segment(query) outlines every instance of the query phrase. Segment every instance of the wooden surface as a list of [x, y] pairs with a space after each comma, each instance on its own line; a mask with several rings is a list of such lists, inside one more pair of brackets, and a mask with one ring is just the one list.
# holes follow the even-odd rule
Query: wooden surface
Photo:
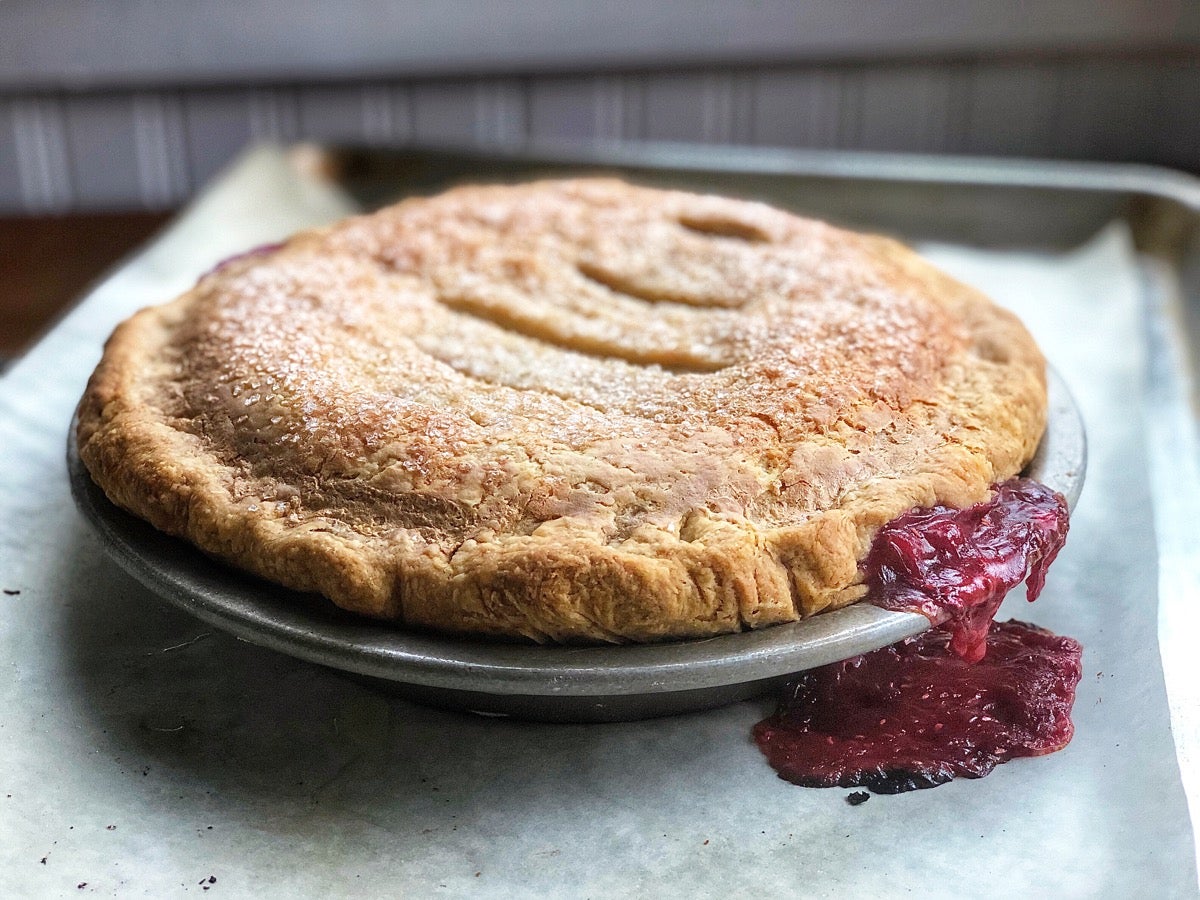
[[153, 235], [170, 218], [170, 213], [135, 212], [76, 215], [57, 217], [20, 217], [0, 218], [0, 356], [10, 358], [18, 354], [111, 267]]

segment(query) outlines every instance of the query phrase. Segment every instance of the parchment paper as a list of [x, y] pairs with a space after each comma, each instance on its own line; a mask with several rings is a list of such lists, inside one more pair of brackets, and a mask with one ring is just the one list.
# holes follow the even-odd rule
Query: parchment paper
[[1058, 897], [1194, 896], [1193, 838], [1172, 740], [1157, 639], [1156, 548], [1140, 419], [1145, 365], [1137, 263], [1124, 230], [1115, 226], [1068, 255], [990, 253], [951, 247], [926, 248], [937, 261], [1019, 311], [1080, 399], [1091, 439], [1091, 467], [1068, 543], [1035, 607], [1011, 597], [1004, 612], [1079, 638], [1087, 648], [1072, 745], [1056, 755], [1004, 765], [988, 778], [848, 806], [843, 790], [803, 790], [777, 780], [749, 739], [750, 726], [770, 710], [770, 701], [744, 703], [709, 713], [616, 726], [550, 726], [481, 718], [414, 706], [340, 675], [227, 638], [160, 602], [110, 563], [71, 506], [63, 460], [67, 423], [110, 328], [137, 307], [169, 298], [218, 258], [348, 210], [345, 197], [294, 176], [276, 151], [260, 151], [243, 161], [149, 249], [114, 274], [0, 381], [0, 664], [0, 894], [15, 896], [224, 894], [228, 896], [711, 896], [718, 895]]

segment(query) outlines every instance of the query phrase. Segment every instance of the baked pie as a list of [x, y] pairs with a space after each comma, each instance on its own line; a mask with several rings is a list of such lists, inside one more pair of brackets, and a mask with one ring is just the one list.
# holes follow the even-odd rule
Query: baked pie
[[450, 632], [568, 642], [618, 642], [694, 638], [793, 621], [863, 599], [865, 558], [880, 527], [915, 508], [972, 506], [1026, 466], [1043, 432], [1047, 408], [1043, 357], [1019, 320], [891, 239], [847, 231], [751, 202], [587, 179], [457, 189], [314, 230], [222, 264], [174, 302], [138, 313], [115, 331], [81, 401], [77, 436], [81, 460], [111, 500], [161, 529], [247, 571], [372, 617]]

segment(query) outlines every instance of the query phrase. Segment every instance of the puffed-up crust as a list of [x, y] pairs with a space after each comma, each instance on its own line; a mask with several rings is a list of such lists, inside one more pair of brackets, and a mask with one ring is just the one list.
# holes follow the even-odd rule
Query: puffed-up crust
[[588, 179], [460, 188], [296, 235], [283, 245], [227, 261], [170, 304], [141, 311], [116, 329], [80, 403], [77, 436], [81, 459], [112, 502], [242, 569], [370, 616], [452, 632], [553, 641], [618, 642], [694, 638], [788, 622], [862, 599], [860, 564], [878, 527], [914, 506], [972, 504], [1028, 463], [1046, 416], [1044, 360], [1018, 319], [890, 239], [854, 233], [751, 202]]

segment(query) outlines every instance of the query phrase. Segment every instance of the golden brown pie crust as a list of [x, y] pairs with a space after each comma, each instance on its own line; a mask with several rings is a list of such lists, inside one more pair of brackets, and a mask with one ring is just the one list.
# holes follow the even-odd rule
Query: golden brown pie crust
[[79, 455], [113, 502], [223, 559], [294, 589], [319, 592], [354, 612], [444, 630], [552, 641], [643, 641], [704, 636], [785, 622], [857, 601], [864, 594], [859, 566], [877, 527], [916, 505], [976, 503], [1027, 463], [1043, 430], [1046, 406], [1043, 356], [1016, 318], [890, 239], [852, 233], [755, 203], [634, 187], [611, 179], [461, 188], [297, 235], [278, 250], [231, 261], [166, 306], [144, 310], [117, 328], [80, 404]]

